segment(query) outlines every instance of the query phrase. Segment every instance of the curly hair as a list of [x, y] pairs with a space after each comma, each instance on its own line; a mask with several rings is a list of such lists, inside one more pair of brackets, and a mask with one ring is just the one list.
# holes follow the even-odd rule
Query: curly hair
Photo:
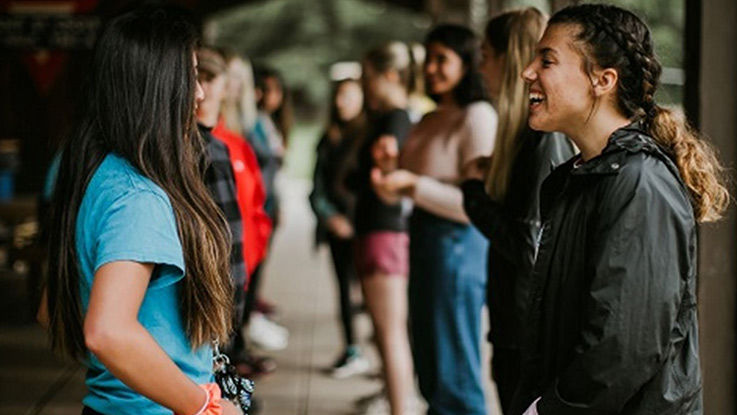
[[655, 100], [655, 94], [658, 87], [662, 68], [654, 53], [651, 34], [646, 24], [632, 12], [611, 5], [597, 4], [583, 4], [562, 9], [551, 17], [548, 25], [565, 24], [577, 26], [579, 30], [576, 36], [577, 46], [584, 59], [584, 71], [589, 75], [595, 66], [616, 69], [619, 79], [617, 86], [617, 105], [624, 115], [634, 120], [641, 120], [658, 144], [674, 159], [678, 167], [681, 177], [689, 190], [692, 204], [698, 221], [705, 222], [719, 220], [729, 203], [730, 196], [724, 184], [724, 171], [712, 147], [681, 117], [671, 110], [658, 105]]

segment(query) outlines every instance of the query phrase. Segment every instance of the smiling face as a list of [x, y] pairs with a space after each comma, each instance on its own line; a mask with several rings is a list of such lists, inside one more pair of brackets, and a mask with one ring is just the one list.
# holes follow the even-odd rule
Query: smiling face
[[359, 84], [354, 81], [346, 81], [341, 83], [336, 92], [334, 104], [337, 110], [337, 114], [341, 121], [347, 122], [352, 120], [361, 113], [363, 102], [363, 93]]
[[213, 76], [206, 73], [200, 73], [198, 83], [203, 91], [204, 97], [199, 104], [197, 115], [199, 122], [205, 126], [212, 127], [217, 123], [221, 105], [226, 96], [227, 77], [224, 73]]
[[270, 114], [278, 110], [282, 104], [284, 93], [280, 80], [274, 76], [270, 76], [265, 79], [264, 83], [262, 108], [266, 112]]
[[452, 49], [438, 42], [432, 42], [427, 47], [427, 57], [424, 66], [424, 74], [429, 93], [434, 95], [445, 96], [451, 96], [455, 87], [459, 84], [465, 73], [466, 69], [460, 56]]
[[529, 118], [528, 123], [531, 128], [540, 131], [558, 131], [566, 133], [572, 130], [577, 130], [586, 124], [594, 104], [591, 79], [584, 71], [584, 59], [574, 45], [575, 37], [579, 29], [577, 25], [557, 24], [548, 27], [539, 43], [535, 60], [522, 72], [522, 77], [530, 86]]

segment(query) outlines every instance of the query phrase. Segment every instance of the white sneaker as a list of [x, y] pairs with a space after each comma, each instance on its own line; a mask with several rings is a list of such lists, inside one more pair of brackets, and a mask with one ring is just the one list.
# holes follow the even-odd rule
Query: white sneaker
[[250, 318], [249, 324], [247, 330], [248, 337], [255, 346], [265, 350], [269, 350], [273, 351], [282, 350], [286, 348], [288, 344], [289, 333], [287, 329], [273, 322], [260, 313], [253, 313]]
[[[383, 390], [377, 394], [370, 395], [361, 399], [356, 403], [359, 408], [357, 414], [362, 415], [391, 415], [391, 406]], [[406, 400], [402, 413], [405, 415], [421, 415], [426, 409], [422, 402], [413, 395]]]
[[362, 415], [391, 415], [391, 408], [388, 400], [384, 394], [378, 394], [380, 395], [375, 395], [365, 401], [361, 402], [360, 407], [357, 414]]
[[332, 372], [331, 374], [333, 378], [340, 379], [344, 379], [349, 377], [367, 372], [370, 368], [370, 362], [356, 349], [349, 348], [344, 354], [333, 366]]

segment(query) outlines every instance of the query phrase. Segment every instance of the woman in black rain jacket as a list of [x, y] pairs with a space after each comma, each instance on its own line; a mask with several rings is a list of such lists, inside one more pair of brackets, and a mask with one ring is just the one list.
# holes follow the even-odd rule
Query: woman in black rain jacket
[[673, 112], [656, 104], [654, 99], [661, 68], [655, 57], [649, 30], [636, 15], [612, 5], [577, 5], [559, 11], [551, 19], [538, 47], [538, 55], [522, 74], [530, 86], [530, 127], [545, 131], [562, 131], [581, 149], [581, 155], [559, 167], [545, 180], [541, 192], [542, 231], [532, 278], [532, 289], [523, 331], [521, 379], [512, 414], [587, 414], [669, 415], [702, 413], [696, 298], [697, 221], [717, 220], [728, 204], [729, 196], [721, 181], [719, 164], [711, 148]]

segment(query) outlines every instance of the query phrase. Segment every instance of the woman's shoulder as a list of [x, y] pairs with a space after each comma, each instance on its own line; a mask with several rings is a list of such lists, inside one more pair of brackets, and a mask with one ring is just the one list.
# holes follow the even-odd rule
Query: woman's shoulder
[[[464, 109], [463, 124], [468, 128], [472, 129], [481, 128], [485, 130], [495, 130], [498, 122], [498, 115], [496, 111], [490, 103], [486, 101], [477, 101], [467, 105]], [[494, 134], [490, 135], [493, 139]]]
[[663, 212], [675, 209], [691, 212], [691, 206], [689, 192], [682, 180], [679, 172], [673, 161], [656, 146], [653, 147], [646, 145], [641, 147], [627, 147], [609, 154], [603, 161], [607, 180], [603, 180], [605, 195], [605, 200], [613, 201], [618, 200], [625, 204], [634, 199], [641, 199], [647, 201], [643, 206]]
[[468, 119], [472, 118], [485, 117], [490, 117], [497, 118], [497, 113], [493, 106], [489, 102], [485, 101], [476, 101], [469, 104], [465, 107], [465, 117]]
[[142, 173], [123, 157], [110, 153], [105, 157], [90, 181], [85, 196], [110, 203], [120, 200], [137, 200], [143, 203], [149, 203], [151, 209], [161, 203], [170, 208], [170, 202], [167, 194], [163, 189]]

